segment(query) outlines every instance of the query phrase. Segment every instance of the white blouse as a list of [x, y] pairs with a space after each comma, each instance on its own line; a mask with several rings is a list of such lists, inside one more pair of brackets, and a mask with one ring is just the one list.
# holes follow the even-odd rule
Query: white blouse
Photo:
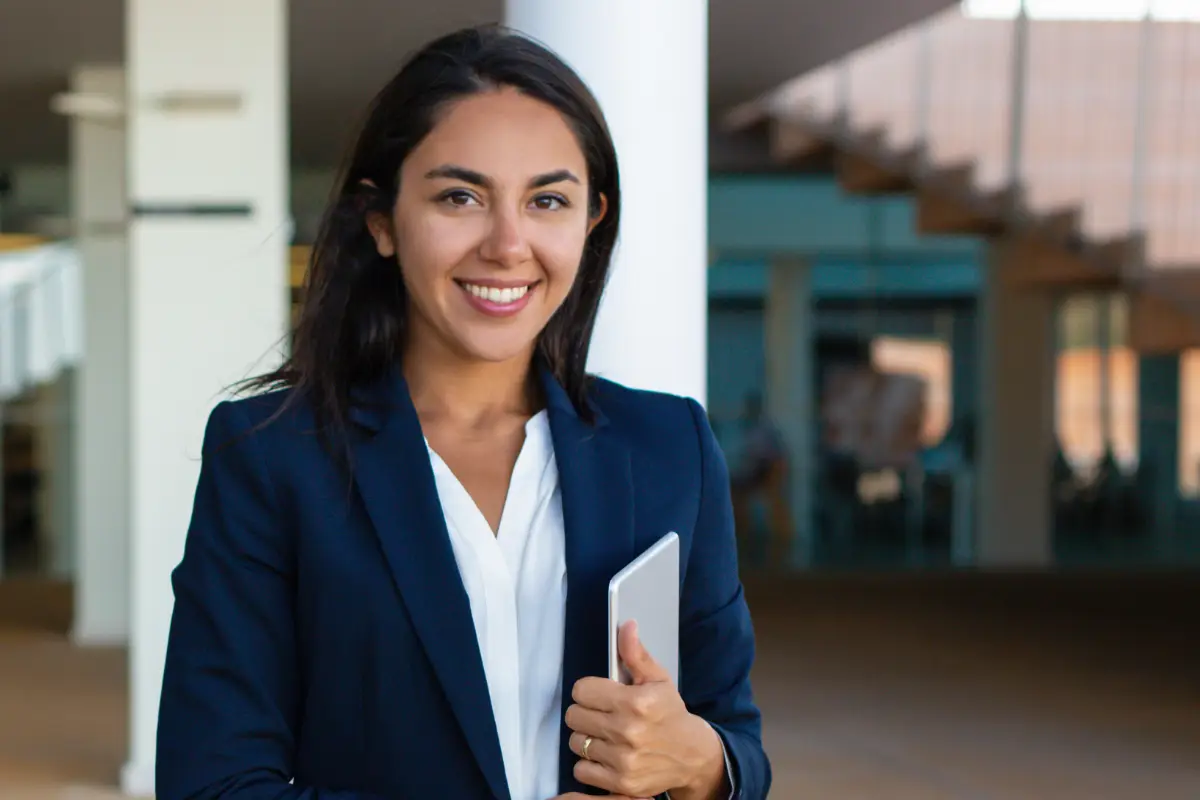
[[[525, 423], [525, 440], [514, 467], [498, 531], [494, 533], [470, 495], [442, 459], [429, 447], [437, 489], [457, 564], [469, 600], [512, 800], [545, 800], [557, 796], [562, 713], [562, 665], [567, 584], [564, 525], [558, 472], [547, 412], [543, 411]], [[732, 768], [726, 751], [726, 769], [732, 784]]]
[[565, 537], [558, 476], [547, 413], [543, 411], [526, 422], [525, 441], [515, 464], [498, 531], [494, 533], [471, 497], [443, 460], [430, 448], [436, 484], [456, 560], [468, 596], [484, 668], [512, 800], [546, 800], [558, 794], [560, 730], [562, 718], [562, 666], [566, 597]]

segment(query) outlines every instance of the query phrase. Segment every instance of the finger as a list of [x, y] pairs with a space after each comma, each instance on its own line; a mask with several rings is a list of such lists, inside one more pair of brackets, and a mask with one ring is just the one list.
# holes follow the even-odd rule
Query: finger
[[582, 783], [591, 786], [613, 793], [617, 793], [618, 777], [616, 772], [608, 766], [588, 760], [578, 760], [575, 765], [573, 771], [574, 777]]
[[[627, 796], [619, 792], [618, 788], [621, 784], [621, 780], [613, 769], [600, 763], [586, 760], [581, 760], [576, 763], [573, 771], [574, 777], [580, 782], [609, 792], [616, 796]], [[633, 795], [638, 798], [652, 796], [658, 793], [647, 791], [642, 794]]]
[[609, 712], [616, 709], [621, 694], [627, 687], [605, 678], [589, 677], [583, 677], [575, 683], [572, 690], [572, 698], [575, 703], [588, 708], [603, 712]]
[[621, 627], [618, 637], [618, 652], [635, 683], [639, 685], [649, 683], [669, 681], [671, 675], [649, 654], [638, 636], [636, 622], [631, 621]]
[[[572, 792], [573, 793], [563, 794], [551, 799], [552, 800], [598, 800], [595, 796]], [[651, 798], [633, 798], [623, 795], [610, 795], [603, 796], [600, 800], [651, 800]]]
[[[615, 768], [615, 756], [616, 750], [612, 744], [602, 738], [586, 735], [576, 732], [569, 737], [568, 746], [573, 753], [581, 758]], [[586, 756], [584, 755], [583, 748], [589, 738], [591, 739]]]
[[572, 731], [588, 736], [604, 738], [610, 738], [611, 721], [608, 714], [583, 707], [577, 704], [569, 707], [565, 713], [564, 720], [567, 727]]

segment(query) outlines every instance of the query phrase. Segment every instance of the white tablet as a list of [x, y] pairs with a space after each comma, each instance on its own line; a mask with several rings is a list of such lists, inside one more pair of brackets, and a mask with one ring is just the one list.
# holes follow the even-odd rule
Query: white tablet
[[649, 652], [669, 673], [673, 684], [678, 688], [679, 662], [680, 543], [678, 535], [673, 532], [667, 534], [613, 577], [609, 585], [609, 678], [627, 684], [633, 682], [619, 659], [617, 640], [619, 627], [630, 620], [636, 621], [640, 640]]

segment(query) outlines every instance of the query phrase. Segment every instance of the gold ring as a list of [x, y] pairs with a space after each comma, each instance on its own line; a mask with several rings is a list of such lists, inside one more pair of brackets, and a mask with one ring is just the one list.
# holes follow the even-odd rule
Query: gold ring
[[587, 736], [584, 741], [581, 750], [581, 755], [584, 760], [590, 760], [588, 753], [591, 744], [593, 740], [593, 737]]

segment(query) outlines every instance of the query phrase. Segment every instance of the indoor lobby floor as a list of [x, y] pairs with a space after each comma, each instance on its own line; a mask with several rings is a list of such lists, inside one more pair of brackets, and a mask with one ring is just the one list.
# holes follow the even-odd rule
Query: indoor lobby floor
[[[861, 800], [1200, 800], [1200, 607], [1196, 577], [1102, 578], [825, 578], [800, 581], [748, 581], [761, 644], [755, 684], [766, 717], [765, 738], [775, 769], [774, 799]], [[4, 800], [109, 800], [123, 756], [125, 741], [125, 658], [119, 649], [75, 651], [60, 636], [34, 631], [0, 633], [0, 797]]]

